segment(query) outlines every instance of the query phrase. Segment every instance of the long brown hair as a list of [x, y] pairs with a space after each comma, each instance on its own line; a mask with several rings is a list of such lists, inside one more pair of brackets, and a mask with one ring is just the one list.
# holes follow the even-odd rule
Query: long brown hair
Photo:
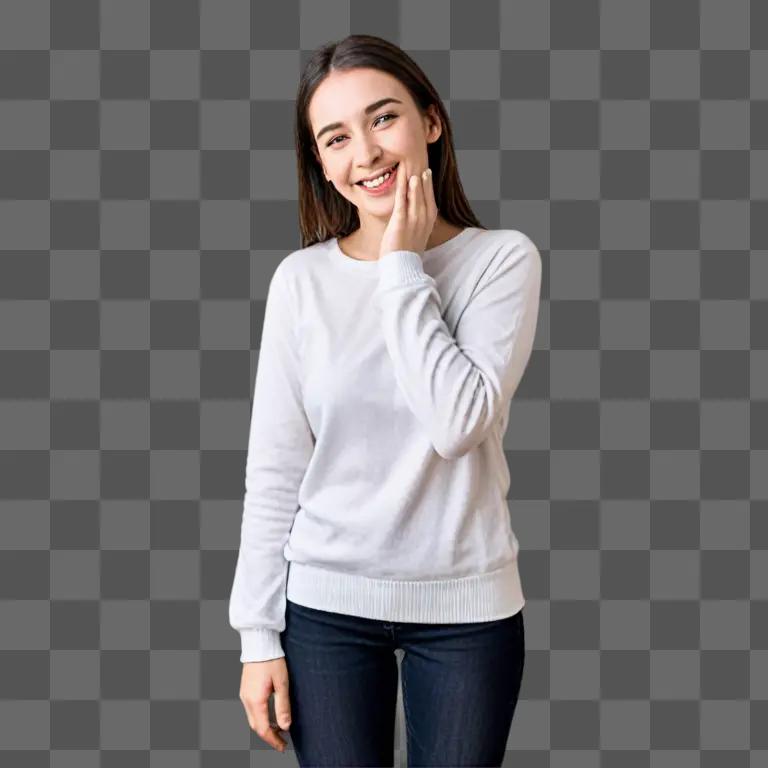
[[297, 94], [294, 130], [297, 156], [299, 207], [299, 221], [302, 248], [324, 241], [331, 237], [345, 237], [359, 227], [357, 208], [326, 181], [309, 121], [308, 107], [313, 94], [324, 79], [333, 71], [369, 68], [380, 70], [397, 78], [410, 93], [419, 110], [425, 115], [429, 106], [434, 104], [442, 123], [442, 133], [438, 140], [427, 145], [429, 166], [432, 170], [437, 207], [441, 216], [450, 223], [458, 226], [483, 228], [471, 208], [464, 193], [458, 172], [450, 122], [440, 96], [416, 62], [398, 46], [380, 37], [355, 33], [339, 41], [329, 43], [314, 51], [303, 68]]

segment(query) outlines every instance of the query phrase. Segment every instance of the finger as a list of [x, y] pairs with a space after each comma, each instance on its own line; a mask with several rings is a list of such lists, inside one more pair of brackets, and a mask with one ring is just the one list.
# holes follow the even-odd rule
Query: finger
[[251, 726], [261, 739], [278, 751], [283, 751], [286, 747], [286, 743], [278, 734], [274, 726], [271, 725], [269, 719], [268, 700], [264, 700], [255, 704], [251, 702], [246, 703], [246, 709], [250, 712], [249, 722], [253, 721]]
[[289, 691], [289, 683], [287, 678], [279, 678], [274, 681], [274, 698], [276, 718], [277, 723], [285, 732], [289, 729], [291, 722], [291, 713]]
[[407, 190], [406, 186], [407, 178], [404, 165], [401, 163], [396, 174], [396, 180], [395, 201], [393, 209], [393, 215], [400, 217], [404, 216], [406, 211], [407, 195]]
[[417, 214], [419, 221], [426, 219], [427, 213], [427, 202], [425, 186], [426, 176], [426, 169], [419, 174], [417, 184], [417, 195], [418, 199], [417, 208]]
[[424, 194], [427, 210], [433, 217], [437, 211], [437, 206], [434, 191], [433, 175], [432, 174], [431, 168], [427, 168], [425, 172], [424, 187]]
[[419, 200], [420, 195], [419, 190], [420, 183], [418, 174], [410, 176], [408, 188], [408, 216], [409, 220], [414, 222], [418, 220]]

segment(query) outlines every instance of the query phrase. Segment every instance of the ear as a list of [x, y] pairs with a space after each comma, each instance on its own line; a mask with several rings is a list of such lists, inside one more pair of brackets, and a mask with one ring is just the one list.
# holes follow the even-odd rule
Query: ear
[[433, 103], [428, 106], [425, 118], [427, 125], [427, 143], [432, 143], [438, 140], [442, 134], [442, 122], [437, 108]]

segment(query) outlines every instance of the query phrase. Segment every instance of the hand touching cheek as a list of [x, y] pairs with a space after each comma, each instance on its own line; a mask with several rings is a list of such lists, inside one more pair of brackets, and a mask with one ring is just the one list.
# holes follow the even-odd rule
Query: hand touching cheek
[[405, 172], [396, 174], [395, 200], [393, 210], [383, 236], [380, 249], [379, 258], [389, 252], [397, 250], [410, 250], [422, 255], [437, 218], [437, 207], [435, 199], [431, 168], [426, 168], [422, 173], [408, 177]]

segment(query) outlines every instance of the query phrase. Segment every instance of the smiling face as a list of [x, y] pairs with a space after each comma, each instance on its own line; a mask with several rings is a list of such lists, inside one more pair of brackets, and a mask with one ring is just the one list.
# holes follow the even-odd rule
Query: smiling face
[[387, 73], [370, 68], [331, 72], [315, 91], [309, 105], [309, 121], [315, 143], [315, 154], [323, 168], [325, 176], [338, 192], [357, 207], [361, 225], [369, 218], [389, 218], [394, 202], [394, 184], [377, 194], [371, 194], [356, 183], [369, 177], [398, 163], [397, 172], [409, 175], [422, 172], [428, 165], [427, 144], [436, 141], [441, 135], [440, 119], [431, 105], [426, 116], [422, 114], [408, 91], [398, 80]]

